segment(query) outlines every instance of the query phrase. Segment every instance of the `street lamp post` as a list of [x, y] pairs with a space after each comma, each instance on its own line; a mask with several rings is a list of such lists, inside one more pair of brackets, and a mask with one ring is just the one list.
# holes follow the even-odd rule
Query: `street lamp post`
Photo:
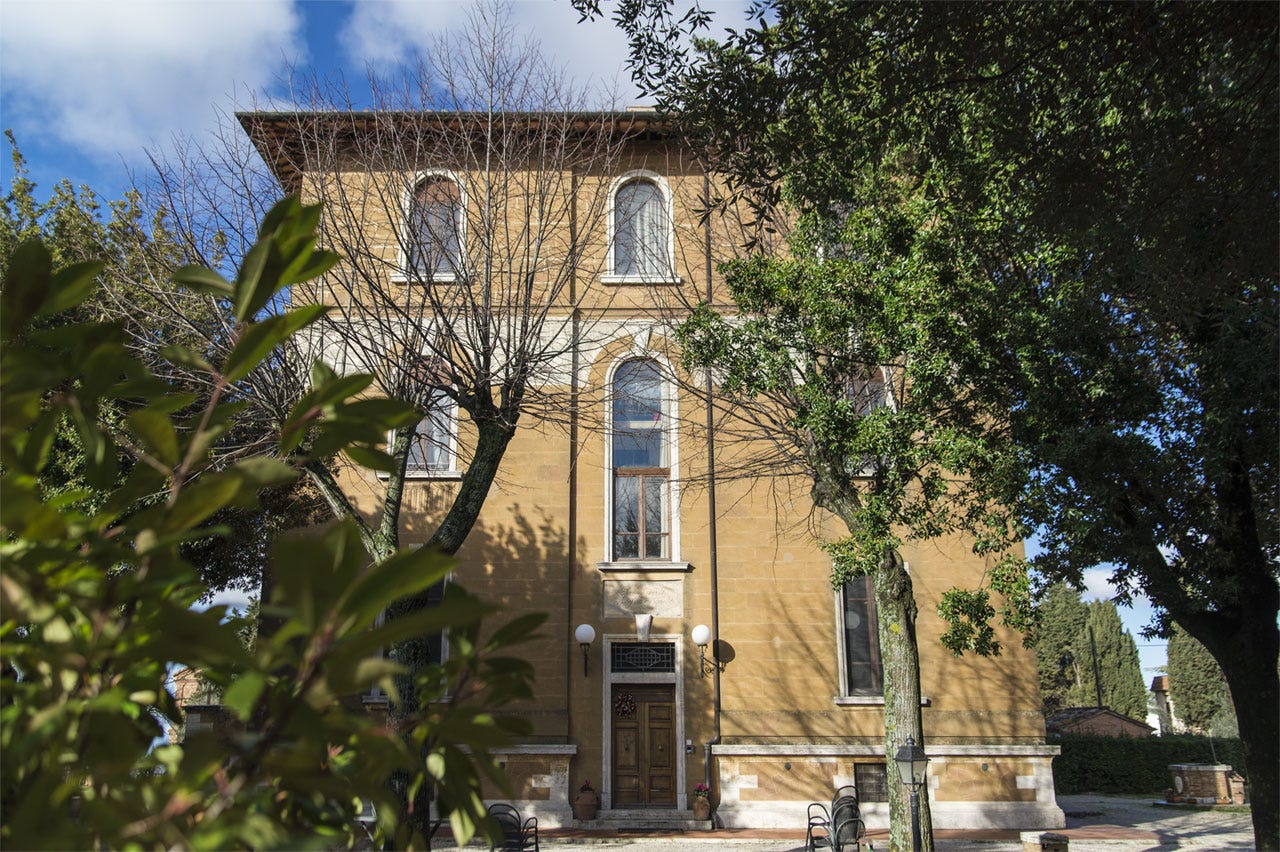
[[902, 783], [910, 787], [912, 842], [913, 852], [921, 852], [922, 846], [919, 811], [919, 790], [924, 785], [928, 759], [923, 748], [915, 744], [913, 737], [908, 737], [905, 743], [898, 750], [895, 756], [895, 760]]

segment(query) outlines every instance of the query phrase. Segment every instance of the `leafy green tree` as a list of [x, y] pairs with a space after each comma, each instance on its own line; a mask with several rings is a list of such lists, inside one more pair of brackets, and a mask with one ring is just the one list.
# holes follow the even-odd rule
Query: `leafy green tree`
[[[203, 399], [211, 389], [204, 374], [163, 360], [159, 352], [169, 343], [189, 346], [209, 355], [208, 339], [226, 335], [228, 316], [213, 298], [173, 286], [167, 276], [182, 266], [186, 251], [169, 225], [170, 217], [163, 209], [148, 213], [138, 191], [129, 191], [122, 200], [105, 202], [91, 188], [62, 181], [42, 200], [12, 133], [5, 132], [10, 147], [12, 174], [0, 217], [0, 276], [6, 271], [9, 258], [24, 240], [39, 239], [49, 251], [55, 267], [100, 259], [99, 285], [78, 306], [57, 316], [56, 322], [113, 321], [121, 328], [126, 346], [145, 360], [151, 369]], [[323, 504], [318, 495], [301, 481], [267, 492], [253, 509], [230, 507], [218, 512], [209, 526], [228, 526], [235, 534], [209, 537], [185, 544], [187, 558], [197, 564], [208, 589], [257, 589], [275, 532], [314, 523]], [[55, 433], [48, 462], [41, 475], [48, 493], [77, 493], [92, 504], [102, 493], [86, 487], [84, 450], [76, 430], [63, 421]], [[274, 426], [243, 416], [211, 452], [220, 461], [269, 449], [274, 439]], [[122, 478], [132, 465], [127, 454], [119, 459]], [[103, 410], [102, 417], [124, 418], [125, 410]], [[36, 321], [45, 325], [56, 320], [46, 317]]]
[[[980, 397], [1016, 463], [974, 472], [994, 500], [1019, 507], [1028, 526], [1043, 528], [1040, 571], [1079, 583], [1084, 569], [1108, 562], [1122, 596], [1140, 591], [1207, 647], [1224, 671], [1237, 711], [1247, 771], [1257, 802], [1280, 799], [1280, 751], [1273, 712], [1280, 702], [1277, 472], [1280, 372], [1277, 347], [1280, 235], [1277, 230], [1278, 21], [1268, 7], [1163, 2], [1144, 4], [866, 4], [835, 2], [759, 3], [754, 26], [693, 45], [672, 35], [705, 26], [707, 16], [658, 0], [628, 0], [614, 9], [632, 39], [634, 70], [744, 197], [787, 198], [824, 216], [881, 204], [887, 218], [904, 209], [876, 185], [900, 186], [907, 207], [925, 207], [908, 223], [926, 228], [942, 274], [927, 295], [905, 290], [885, 306], [965, 333], [938, 339], [960, 394]], [[1273, 807], [1252, 810], [1257, 846], [1280, 849], [1280, 816]]]
[[[282, 626], [247, 649], [223, 609], [190, 610], [205, 588], [179, 549], [211, 515], [229, 506], [251, 506], [260, 488], [287, 485], [299, 471], [278, 459], [259, 455], [216, 467], [207, 454], [243, 409], [223, 392], [323, 312], [314, 305], [256, 321], [263, 306], [284, 288], [323, 273], [337, 257], [314, 249], [319, 211], [288, 198], [265, 217], [258, 242], [232, 284], [210, 269], [187, 266], [176, 280], [224, 301], [236, 322], [230, 355], [218, 369], [191, 348], [171, 344], [162, 354], [173, 364], [205, 372], [214, 392], [190, 412], [194, 396], [161, 379], [127, 347], [122, 325], [81, 316], [103, 264], [82, 262], [54, 272], [51, 254], [38, 241], [23, 242], [7, 260], [0, 300], [0, 551], [6, 570], [0, 578], [0, 741], [5, 757], [0, 783], [0, 839], [7, 848], [331, 848], [369, 842], [356, 836], [362, 802], [376, 806], [375, 842], [431, 847], [401, 816], [387, 774], [402, 771], [414, 785], [436, 786], [455, 833], [468, 839], [483, 818], [479, 774], [502, 778], [490, 750], [520, 726], [468, 707], [469, 698], [492, 708], [529, 695], [530, 667], [500, 652], [535, 627], [538, 618], [520, 618], [482, 640], [480, 620], [488, 608], [455, 586], [440, 607], [380, 625], [380, 615], [392, 600], [428, 587], [450, 571], [450, 561], [426, 549], [400, 551], [372, 565], [354, 523], [334, 525], [276, 547], [271, 557], [278, 585], [267, 604]], [[370, 377], [339, 377], [317, 361], [310, 394], [285, 423], [278, 451], [348, 452], [371, 458], [387, 430], [414, 416], [408, 405], [362, 396]], [[400, 667], [381, 656], [381, 649], [405, 636], [449, 628], [455, 637], [450, 658], [410, 684], [430, 713], [416, 714], [395, 730], [349, 706], [348, 699], [376, 686], [394, 695]], [[240, 727], [152, 749], [162, 719], [176, 723], [180, 713], [164, 685], [171, 663], [196, 668], [217, 685]], [[68, 422], [84, 448], [84, 481], [103, 496], [95, 505], [45, 486], [54, 434]], [[124, 456], [134, 461], [122, 481], [117, 475]]]
[[1069, 696], [1072, 686], [1077, 683], [1076, 641], [1085, 627], [1088, 610], [1079, 593], [1064, 583], [1056, 583], [1048, 587], [1037, 606], [1034, 639], [1042, 701], [1045, 713], [1050, 714], [1073, 704]]
[[1222, 729], [1214, 730], [1216, 721], [1223, 728], [1230, 728], [1234, 720], [1234, 712], [1221, 668], [1200, 642], [1175, 625], [1170, 635], [1167, 648], [1169, 689], [1171, 701], [1176, 719], [1198, 733], [1226, 734]]

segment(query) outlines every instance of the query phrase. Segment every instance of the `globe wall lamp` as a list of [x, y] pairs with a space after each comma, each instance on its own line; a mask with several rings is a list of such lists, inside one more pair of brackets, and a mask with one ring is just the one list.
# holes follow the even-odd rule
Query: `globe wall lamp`
[[708, 659], [706, 654], [707, 648], [711, 641], [711, 629], [704, 624], [699, 624], [692, 629], [691, 634], [692, 641], [698, 646], [700, 655], [699, 666], [700, 677], [704, 677], [709, 674], [724, 670], [724, 665], [717, 658], [713, 650], [712, 659]]
[[910, 797], [913, 852], [920, 852], [922, 847], [919, 811], [919, 792], [925, 781], [928, 759], [924, 750], [921, 746], [916, 745], [912, 737], [908, 737], [903, 745], [899, 747], [895, 756], [895, 760], [902, 783], [910, 787]]
[[574, 632], [574, 637], [581, 647], [583, 658], [584, 679], [589, 676], [589, 661], [590, 647], [596, 636], [596, 632], [592, 626], [584, 623], [577, 626]]

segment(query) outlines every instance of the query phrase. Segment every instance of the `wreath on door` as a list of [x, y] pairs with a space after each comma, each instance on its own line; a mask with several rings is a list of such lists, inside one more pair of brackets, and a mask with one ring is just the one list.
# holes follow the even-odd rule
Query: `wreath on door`
[[634, 696], [628, 692], [621, 692], [617, 697], [615, 701], [615, 714], [621, 718], [633, 718], [637, 709], [637, 705]]

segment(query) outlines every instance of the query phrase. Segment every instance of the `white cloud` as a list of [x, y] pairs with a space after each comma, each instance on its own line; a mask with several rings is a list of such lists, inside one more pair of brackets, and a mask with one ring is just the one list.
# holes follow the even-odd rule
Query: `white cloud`
[[[568, 0], [524, 0], [512, 4], [511, 25], [514, 39], [531, 36], [540, 43], [543, 54], [554, 67], [566, 69], [568, 77], [602, 95], [596, 106], [619, 107], [642, 102], [625, 66], [628, 53], [627, 38], [608, 17], [608, 5], [602, 19], [579, 23], [579, 14]], [[425, 53], [432, 40], [448, 29], [464, 26], [469, 6], [455, 0], [386, 0], [382, 2], [356, 4], [339, 38], [350, 66], [360, 68], [369, 63], [382, 72]], [[742, 24], [745, 5], [737, 2], [713, 2], [707, 5], [717, 14], [712, 33], [718, 33], [723, 25]]]
[[[618, 88], [624, 98], [634, 99], [635, 89], [630, 85], [623, 67], [627, 53], [626, 38], [611, 22], [604, 20], [578, 25], [578, 14], [567, 0], [527, 0], [512, 4], [510, 23], [513, 40], [531, 36], [541, 44], [544, 56], [555, 66], [562, 66], [580, 84], [607, 91]], [[348, 66], [360, 68], [369, 64], [382, 73], [427, 54], [433, 41], [446, 31], [464, 28], [471, 6], [448, 0], [387, 0], [383, 2], [355, 4], [339, 39], [347, 54]]]
[[1084, 585], [1083, 596], [1086, 600], [1103, 599], [1111, 599], [1116, 594], [1116, 588], [1110, 581], [1111, 572], [1110, 568], [1095, 568], [1084, 571], [1083, 576]]
[[256, 91], [271, 83], [286, 60], [294, 61], [305, 51], [300, 38], [301, 19], [291, 0], [220, 0], [216, 2], [35, 0], [6, 0], [0, 4], [0, 79], [3, 84], [5, 123], [29, 134], [51, 135], [91, 156], [138, 162], [142, 147], [165, 141], [173, 132], [199, 133], [212, 123], [214, 103], [227, 103], [237, 91]]

